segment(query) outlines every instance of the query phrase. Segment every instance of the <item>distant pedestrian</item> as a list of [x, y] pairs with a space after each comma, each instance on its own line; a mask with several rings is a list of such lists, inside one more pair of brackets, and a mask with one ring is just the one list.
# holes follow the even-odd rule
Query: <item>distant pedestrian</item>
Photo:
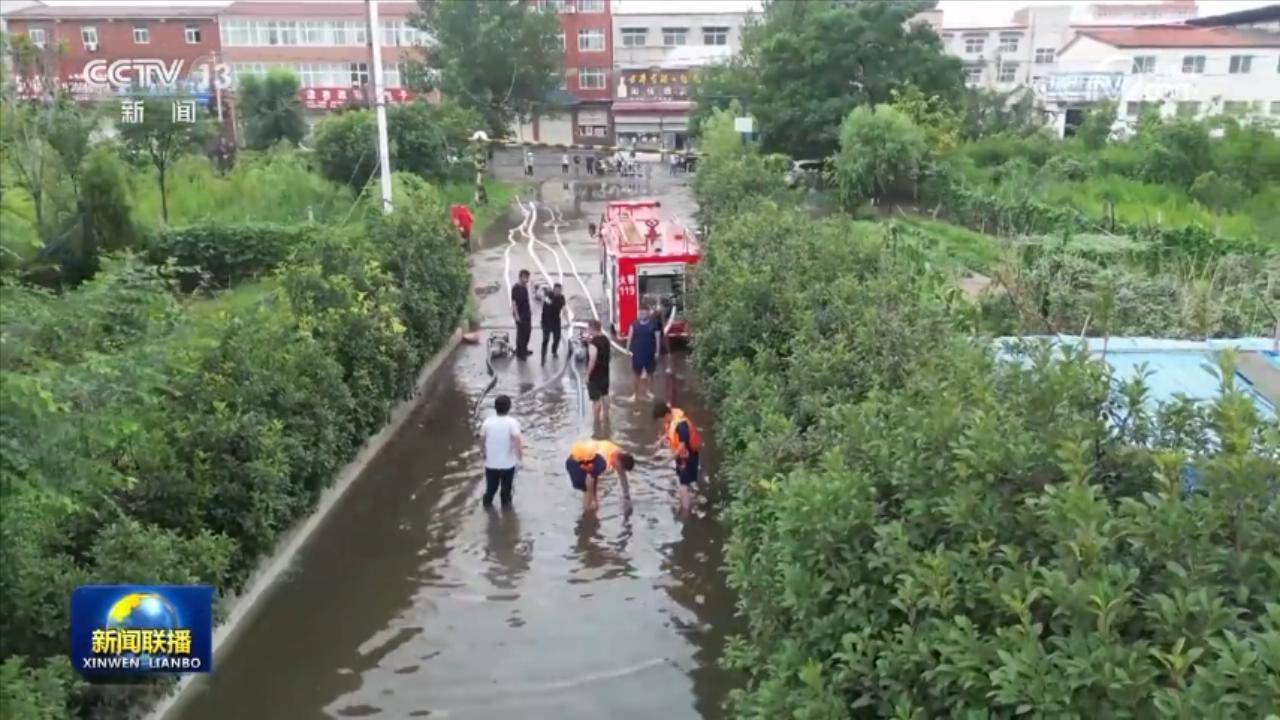
[[512, 403], [511, 398], [506, 395], [498, 395], [494, 403], [495, 414], [484, 420], [481, 429], [481, 450], [486, 482], [483, 505], [486, 509], [492, 507], [494, 496], [500, 491], [500, 499], [503, 507], [511, 506], [514, 477], [518, 466], [523, 463], [523, 446], [520, 426], [517, 420], [509, 415]]
[[588, 154], [585, 160], [586, 173], [590, 176], [595, 174], [595, 170], [596, 160], [594, 154]]
[[568, 173], [570, 161], [569, 155], [566, 153], [562, 154], [562, 163], [561, 161], [562, 173], [563, 175], [567, 175]]
[[578, 177], [579, 175], [581, 164], [581, 156], [577, 154], [573, 155], [574, 173], [575, 177]]
[[511, 303], [512, 315], [516, 325], [516, 347], [515, 354], [519, 360], [525, 360], [531, 353], [528, 346], [531, 334], [531, 310], [528, 286], [530, 275], [529, 270], [520, 270], [518, 277], [518, 281], [511, 291]]
[[670, 156], [669, 164], [670, 170], [670, 175], [675, 176], [678, 171], [680, 160], [678, 153], [672, 152]]
[[526, 150], [524, 158], [525, 166], [525, 174], [531, 177], [534, 173], [534, 158], [531, 150]]

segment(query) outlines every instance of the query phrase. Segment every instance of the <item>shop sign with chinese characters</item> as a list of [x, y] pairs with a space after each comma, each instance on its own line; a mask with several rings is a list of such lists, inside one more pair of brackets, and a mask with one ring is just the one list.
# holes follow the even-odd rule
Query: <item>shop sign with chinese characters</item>
[[[323, 88], [305, 88], [299, 91], [299, 96], [304, 107], [309, 110], [331, 110], [340, 109], [349, 105], [366, 105], [371, 92], [361, 88], [325, 87]], [[383, 97], [387, 103], [400, 104], [414, 100], [414, 92], [404, 88], [385, 88]]]
[[642, 100], [647, 99], [661, 100], [688, 99], [692, 85], [696, 84], [697, 80], [694, 72], [690, 70], [648, 70], [646, 71], [623, 71], [623, 82], [627, 88], [626, 98]]

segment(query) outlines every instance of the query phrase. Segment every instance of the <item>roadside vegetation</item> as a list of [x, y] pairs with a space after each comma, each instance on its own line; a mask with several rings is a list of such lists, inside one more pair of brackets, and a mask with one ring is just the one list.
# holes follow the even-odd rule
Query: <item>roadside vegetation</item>
[[[393, 112], [395, 213], [383, 215], [375, 186], [367, 191], [376, 155], [369, 114], [358, 109], [321, 120], [306, 151], [295, 147], [302, 126], [293, 78], [276, 74], [246, 83], [250, 148], [239, 152], [215, 136], [209, 118], [178, 127], [167, 107], [146, 107], [146, 122], [124, 127], [115, 139], [98, 138], [96, 109], [56, 96], [39, 103], [4, 97], [0, 205], [0, 547], [0, 707], [7, 718], [129, 717], [162, 689], [160, 685], [83, 685], [66, 660], [67, 599], [75, 586], [93, 583], [207, 583], [226, 595], [237, 591], [283, 531], [310, 511], [335, 474], [386, 421], [395, 403], [410, 396], [418, 370], [450, 337], [462, 317], [471, 282], [447, 206], [472, 199], [469, 172], [456, 164], [476, 116], [453, 106], [409, 105]], [[510, 197], [510, 189], [494, 183], [476, 227], [491, 221]]]
[[[695, 188], [712, 224], [692, 313], [700, 334], [694, 356], [707, 397], [716, 411], [723, 479], [733, 487], [728, 569], [749, 629], [731, 643], [727, 661], [750, 679], [731, 701], [735, 718], [782, 718], [1062, 716], [1263, 718], [1280, 706], [1280, 576], [1274, 564], [1280, 555], [1280, 428], [1238, 387], [1229, 357], [1221, 359], [1222, 397], [1210, 403], [1179, 402], [1153, 407], [1142, 379], [1120, 381], [1087, 355], [1027, 345], [998, 362], [988, 336], [974, 333], [974, 306], [954, 290], [952, 270], [935, 260], [936, 236], [970, 252], [984, 244], [953, 228], [936, 234], [917, 221], [864, 222], [839, 216], [815, 220], [761, 178], [754, 203], [730, 170], [762, 162], [755, 147], [706, 156]], [[1131, 264], [1101, 260], [1090, 272], [1105, 273]], [[1139, 314], [1121, 298], [1116, 313]], [[974, 262], [992, 262], [989, 252], [975, 252]], [[1013, 318], [1010, 330], [1027, 331], [1028, 324]], [[1037, 244], [1041, 259], [1056, 256]]]
[[[1024, 341], [998, 359], [992, 336], [1028, 334], [1206, 336], [1268, 335], [1278, 331], [1280, 253], [1273, 224], [1280, 144], [1268, 129], [1146, 119], [1128, 141], [1110, 138], [1111, 110], [1103, 108], [1069, 141], [1047, 136], [1021, 98], [914, 86], [908, 67], [875, 100], [819, 93], [788, 108], [791, 116], [815, 117], [812, 106], [843, 108], [814, 138], [826, 138], [836, 212], [819, 219], [774, 169], [815, 153], [755, 103], [775, 48], [803, 47], [837, 19], [855, 35], [892, 31], [872, 21], [885, 9], [817, 2], [766, 15], [749, 37], [742, 61], [711, 80], [749, 102], [760, 142], [745, 143], [732, 132], [737, 107], [708, 108], [699, 119], [703, 157], [693, 185], [708, 234], [693, 307], [701, 390], [716, 413], [722, 479], [731, 486], [729, 572], [748, 630], [731, 642], [726, 661], [749, 679], [730, 701], [738, 718], [1001, 717], [1261, 718], [1280, 708], [1280, 427], [1240, 385], [1230, 354], [1220, 357], [1221, 398], [1154, 404], [1143, 378], [1121, 379], [1087, 354]], [[975, 293], [960, 290], [974, 272], [991, 282]]]

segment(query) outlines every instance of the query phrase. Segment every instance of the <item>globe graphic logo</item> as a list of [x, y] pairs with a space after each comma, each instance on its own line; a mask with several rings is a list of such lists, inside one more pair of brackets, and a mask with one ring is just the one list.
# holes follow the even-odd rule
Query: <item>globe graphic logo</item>
[[[181, 627], [179, 615], [176, 609], [167, 599], [157, 593], [129, 593], [114, 603], [108, 612], [106, 627], [110, 629], [145, 630], [153, 629], [166, 630], [174, 630]], [[150, 664], [150, 653], [125, 653], [126, 655], [142, 659], [144, 666]]]

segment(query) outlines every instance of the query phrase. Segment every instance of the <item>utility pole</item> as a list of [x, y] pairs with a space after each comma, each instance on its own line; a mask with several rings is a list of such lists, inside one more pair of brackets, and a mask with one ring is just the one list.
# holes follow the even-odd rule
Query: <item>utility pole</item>
[[384, 213], [390, 213], [392, 209], [392, 190], [386, 110], [386, 102], [383, 78], [380, 42], [380, 30], [377, 11], [377, 0], [366, 0], [368, 12], [368, 33], [371, 56], [371, 67], [375, 100], [382, 203]]

